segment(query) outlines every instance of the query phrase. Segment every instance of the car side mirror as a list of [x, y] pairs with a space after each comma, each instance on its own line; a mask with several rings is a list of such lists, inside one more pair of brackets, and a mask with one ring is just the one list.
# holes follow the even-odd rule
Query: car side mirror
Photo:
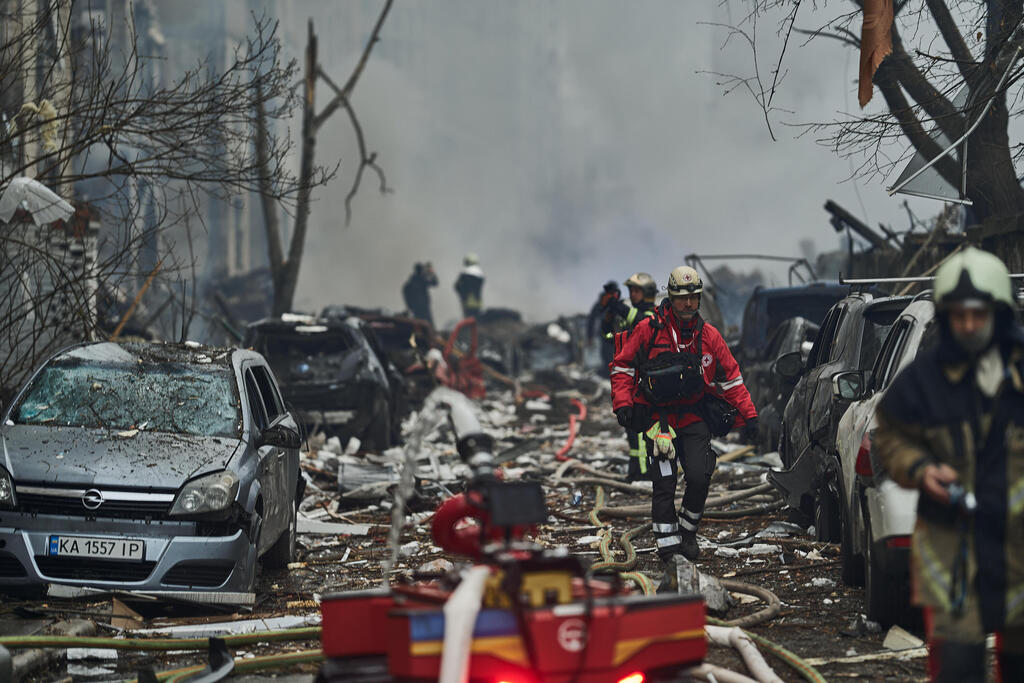
[[271, 446], [288, 449], [296, 449], [300, 447], [301, 443], [301, 437], [297, 432], [281, 422], [270, 426], [261, 433], [257, 441], [257, 447], [267, 446]]
[[783, 378], [789, 380], [793, 380], [799, 377], [803, 373], [804, 365], [800, 351], [796, 351], [784, 354], [777, 358], [773, 366], [774, 373]]
[[861, 400], [866, 397], [868, 392], [866, 378], [862, 371], [839, 372], [832, 377], [833, 391], [833, 396], [837, 399], [844, 402], [851, 402]]

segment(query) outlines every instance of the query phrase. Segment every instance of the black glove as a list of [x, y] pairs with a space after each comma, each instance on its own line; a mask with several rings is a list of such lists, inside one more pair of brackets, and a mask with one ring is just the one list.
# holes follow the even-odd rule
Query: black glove
[[756, 443], [759, 433], [758, 427], [759, 421], [757, 417], [752, 417], [754, 418], [747, 419], [741, 433], [742, 439], [748, 443]]
[[620, 425], [625, 428], [630, 429], [634, 420], [634, 407], [631, 405], [625, 406], [619, 408], [614, 411], [617, 419]]

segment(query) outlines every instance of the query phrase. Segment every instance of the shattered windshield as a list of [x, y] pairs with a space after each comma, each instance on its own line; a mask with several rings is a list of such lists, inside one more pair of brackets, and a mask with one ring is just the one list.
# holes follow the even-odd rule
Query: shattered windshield
[[80, 360], [65, 360], [52, 363], [44, 368], [13, 413], [14, 422], [22, 424], [38, 424], [124, 430], [136, 429], [202, 436], [236, 437], [240, 434], [241, 416], [232, 371], [222, 367], [200, 367], [170, 363], [138, 363], [133, 365], [102, 363]]

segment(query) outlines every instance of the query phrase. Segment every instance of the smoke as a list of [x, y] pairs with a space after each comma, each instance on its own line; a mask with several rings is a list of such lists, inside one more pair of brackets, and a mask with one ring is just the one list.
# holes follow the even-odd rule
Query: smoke
[[[452, 0], [443, 3], [397, 2], [353, 97], [370, 149], [375, 151], [395, 193], [380, 196], [375, 175], [367, 173], [353, 205], [353, 225], [344, 228], [344, 202], [357, 158], [354, 137], [341, 110], [320, 131], [316, 153], [321, 162], [341, 158], [343, 172], [329, 187], [316, 190], [296, 307], [312, 311], [332, 302], [403, 309], [400, 288], [416, 261], [432, 260], [442, 284], [432, 292], [435, 318], [442, 323], [458, 316], [453, 284], [466, 251], [478, 252], [486, 277], [484, 307], [513, 307], [534, 321], [589, 309], [604, 281], [647, 270], [663, 287], [667, 273], [691, 252], [802, 255], [800, 239], [833, 235], [821, 206], [827, 197], [856, 208], [848, 163], [775, 122], [779, 142], [771, 143], [759, 109], [739, 94], [723, 97], [714, 77], [696, 72], [710, 69], [739, 72], [750, 69], [749, 53], [721, 49], [722, 35], [697, 21], [716, 19], [716, 4], [705, 8], [670, 0], [628, 4], [590, 0], [499, 2]], [[320, 38], [320, 62], [337, 83], [349, 75], [382, 3], [352, 0], [345, 3], [311, 2], [289, 10], [285, 23], [289, 50], [299, 57], [305, 41], [305, 13], [314, 18]], [[830, 119], [851, 84], [842, 71], [841, 50], [794, 53], [790, 59], [791, 100], [780, 102], [800, 112], [800, 120]], [[879, 186], [860, 189], [873, 220], [899, 220], [899, 206]], [[785, 268], [738, 261], [733, 269], [761, 268], [777, 282], [785, 281]], [[319, 107], [331, 97], [328, 87], [318, 86]]]

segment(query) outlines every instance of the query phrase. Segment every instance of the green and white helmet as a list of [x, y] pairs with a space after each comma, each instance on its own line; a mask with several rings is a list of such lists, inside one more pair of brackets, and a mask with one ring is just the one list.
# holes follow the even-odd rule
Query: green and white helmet
[[934, 300], [940, 307], [958, 301], [975, 300], [1014, 308], [1014, 301], [1011, 280], [1006, 265], [994, 254], [972, 247], [968, 247], [962, 251], [954, 255], [936, 271], [934, 283]]

